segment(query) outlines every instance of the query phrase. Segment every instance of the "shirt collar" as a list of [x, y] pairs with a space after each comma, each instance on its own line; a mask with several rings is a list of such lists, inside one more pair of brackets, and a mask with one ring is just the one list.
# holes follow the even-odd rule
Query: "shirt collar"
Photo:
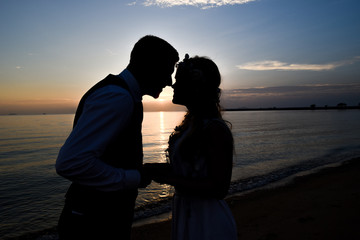
[[137, 81], [133, 75], [129, 70], [125, 69], [119, 75], [126, 83], [128, 86], [131, 94], [134, 98], [136, 101], [141, 102], [142, 100], [142, 96], [141, 91], [139, 85]]

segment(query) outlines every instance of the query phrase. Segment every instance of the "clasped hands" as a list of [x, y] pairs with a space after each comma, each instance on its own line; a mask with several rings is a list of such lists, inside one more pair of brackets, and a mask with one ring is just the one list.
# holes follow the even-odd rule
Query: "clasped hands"
[[139, 171], [141, 175], [141, 177], [140, 188], [144, 188], [148, 186], [151, 182], [153, 180], [158, 183], [163, 184], [171, 184], [171, 178], [173, 177], [173, 173], [172, 168], [169, 163], [145, 163]]

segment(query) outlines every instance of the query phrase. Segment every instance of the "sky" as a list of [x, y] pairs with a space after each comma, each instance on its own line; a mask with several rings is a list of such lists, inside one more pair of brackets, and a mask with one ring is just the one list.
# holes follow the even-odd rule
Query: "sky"
[[[186, 52], [191, 56], [206, 56], [212, 59], [219, 67], [222, 77], [222, 105], [226, 108], [306, 107], [315, 104], [319, 106], [335, 106], [341, 102], [351, 105], [360, 105], [360, 0], [159, 0], [86, 0], [0, 0], [0, 114], [16, 113], [20, 114], [43, 113], [73, 113], [82, 95], [92, 86], [110, 73], [118, 74], [127, 66], [131, 50], [136, 41], [145, 35], [150, 34], [158, 36], [166, 40], [178, 50], [181, 60]], [[143, 99], [146, 110], [154, 110], [179, 109], [171, 103], [172, 89], [168, 86], [157, 100], [147, 96]]]

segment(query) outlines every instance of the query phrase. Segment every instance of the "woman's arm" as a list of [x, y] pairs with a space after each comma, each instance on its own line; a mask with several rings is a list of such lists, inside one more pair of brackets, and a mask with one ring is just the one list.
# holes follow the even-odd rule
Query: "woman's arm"
[[218, 121], [213, 121], [208, 124], [204, 130], [203, 145], [204, 146], [203, 150], [207, 161], [208, 173], [207, 177], [197, 179], [191, 178], [187, 178], [180, 176], [176, 176], [167, 168], [163, 168], [164, 171], [158, 171], [156, 176], [153, 177], [155, 181], [175, 186], [180, 191], [192, 195], [206, 197], [213, 197], [221, 199], [225, 197], [228, 191], [231, 179], [233, 154], [233, 139], [230, 130], [222, 123]]

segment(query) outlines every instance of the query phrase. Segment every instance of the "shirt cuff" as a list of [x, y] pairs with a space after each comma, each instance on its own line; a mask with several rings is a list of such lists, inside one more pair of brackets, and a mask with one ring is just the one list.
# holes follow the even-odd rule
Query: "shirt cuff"
[[131, 189], [138, 188], [139, 184], [140, 184], [141, 176], [138, 170], [126, 170], [125, 173], [125, 188], [127, 189]]

